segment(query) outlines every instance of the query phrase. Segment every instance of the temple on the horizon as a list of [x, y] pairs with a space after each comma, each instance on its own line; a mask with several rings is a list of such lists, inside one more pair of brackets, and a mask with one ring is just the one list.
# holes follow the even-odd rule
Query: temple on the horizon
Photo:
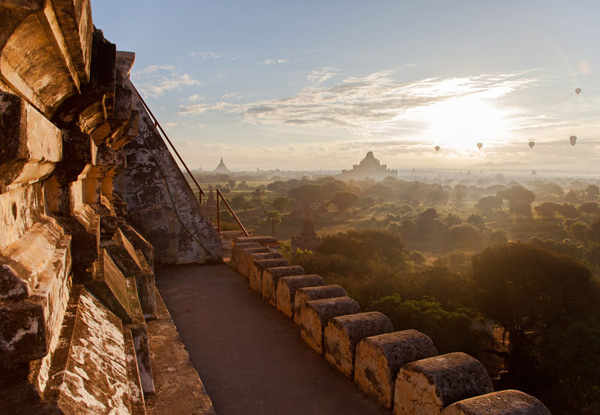
[[224, 163], [222, 156], [219, 165], [212, 171], [216, 173], [220, 173], [227, 174], [232, 172], [226, 167], [226, 166]]
[[376, 180], [382, 180], [387, 177], [392, 176], [397, 176], [397, 170], [387, 169], [387, 165], [381, 164], [379, 160], [375, 158], [372, 151], [369, 151], [364, 158], [358, 165], [353, 165], [352, 170], [342, 170], [341, 177], [344, 180], [363, 180], [368, 178]]

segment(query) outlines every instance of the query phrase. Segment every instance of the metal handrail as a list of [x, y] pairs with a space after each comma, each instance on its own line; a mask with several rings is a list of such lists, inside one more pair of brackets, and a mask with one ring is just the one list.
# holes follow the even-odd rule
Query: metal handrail
[[198, 197], [200, 206], [202, 203], [202, 198], [205, 194], [201, 187], [194, 177], [184, 161], [173, 144], [164, 130], [150, 109], [133, 83], [130, 83], [133, 89], [139, 98], [143, 105], [145, 109], [153, 120], [155, 128], [158, 128], [177, 156], [178, 158], [195, 184], [199, 191], [199, 195]]
[[217, 231], [220, 236], [221, 231], [220, 226], [220, 204], [219, 200], [222, 199], [231, 214], [246, 236], [250, 236], [249, 234], [228, 203], [221, 192], [220, 189], [216, 189], [217, 199], [216, 197], [217, 209]]

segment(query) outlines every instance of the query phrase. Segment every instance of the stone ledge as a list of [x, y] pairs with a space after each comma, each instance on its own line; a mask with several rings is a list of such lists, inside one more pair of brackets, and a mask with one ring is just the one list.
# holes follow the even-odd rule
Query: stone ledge
[[324, 286], [324, 281], [322, 277], [316, 274], [307, 274], [309, 275], [290, 276], [281, 278], [277, 286], [276, 296], [277, 298], [277, 309], [283, 312], [288, 318], [293, 318], [294, 314], [294, 301], [296, 292], [301, 288], [316, 286]]
[[402, 368], [398, 374], [395, 386], [394, 409], [394, 415], [411, 415], [417, 413], [440, 413], [446, 407], [458, 401], [479, 395], [489, 393], [493, 391], [492, 383], [484, 367], [479, 361], [464, 353], [451, 353], [409, 363]]
[[371, 397], [384, 407], [390, 409], [393, 404], [395, 382], [399, 369], [406, 364], [414, 361], [431, 357], [437, 355], [437, 350], [429, 337], [415, 330], [406, 330], [397, 332], [368, 337], [359, 342], [356, 349], [355, 364], [355, 380], [360, 390]]
[[[240, 251], [238, 256], [237, 267], [237, 271], [242, 275], [248, 279], [250, 275], [251, 266], [254, 259], [279, 258], [283, 257], [280, 253], [274, 252], [267, 248], [260, 247], [258, 248], [248, 248]], [[264, 254], [268, 256], [258, 256], [260, 254]]]
[[319, 354], [323, 354], [323, 344], [324, 330], [329, 320], [337, 316], [360, 313], [360, 307], [356, 301], [348, 297], [336, 297], [318, 300], [308, 301], [302, 311], [299, 318], [301, 334], [302, 339], [314, 350]]
[[460, 401], [451, 405], [442, 411], [442, 415], [546, 415], [551, 415], [549, 411], [544, 404], [534, 397], [525, 393], [515, 390], [504, 390]]
[[343, 287], [336, 285], [328, 285], [324, 286], [308, 287], [298, 289], [295, 294], [294, 303], [294, 322], [300, 326], [300, 317], [305, 306], [308, 301], [330, 298], [341, 297], [347, 297], [347, 294]]
[[269, 268], [278, 267], [289, 266], [289, 262], [279, 253], [275, 253], [271, 254], [255, 254], [261, 256], [268, 256], [264, 259], [254, 259], [250, 268], [250, 273], [249, 277], [251, 289], [262, 295], [262, 280], [264, 271]]
[[287, 276], [295, 276], [304, 274], [304, 269], [300, 266], [294, 265], [296, 266], [287, 266], [271, 268], [266, 269], [263, 274], [262, 285], [262, 297], [275, 307], [277, 303], [276, 290], [280, 279]]
[[237, 271], [238, 269], [238, 264], [240, 260], [240, 255], [241, 251], [248, 249], [257, 248], [261, 248], [260, 244], [253, 242], [247, 243], [241, 243], [233, 244], [231, 251], [229, 266], [233, 269]]
[[394, 330], [392, 323], [388, 317], [382, 313], [378, 312], [367, 312], [335, 317], [330, 320], [327, 325], [324, 332], [324, 354], [327, 361], [338, 368], [343, 374], [352, 379], [354, 378], [355, 357], [356, 345], [364, 338], [391, 332]]

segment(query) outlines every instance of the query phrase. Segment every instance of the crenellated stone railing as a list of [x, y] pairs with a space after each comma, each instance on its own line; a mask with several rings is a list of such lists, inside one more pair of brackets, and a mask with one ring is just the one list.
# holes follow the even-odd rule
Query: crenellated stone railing
[[273, 249], [278, 243], [273, 237], [255, 237], [234, 238], [229, 265], [250, 280], [250, 287], [264, 299], [281, 311], [298, 325], [302, 339], [317, 353], [321, 355], [342, 373], [354, 381], [362, 392], [396, 415], [507, 415], [550, 415], [548, 409], [537, 399], [522, 392], [512, 390], [493, 392], [492, 383], [482, 363], [463, 352], [440, 355], [429, 337], [415, 330], [395, 331], [389, 318], [380, 312], [362, 312], [357, 302], [350, 298], [341, 286], [325, 284], [319, 275], [304, 275], [304, 270], [281, 259]]

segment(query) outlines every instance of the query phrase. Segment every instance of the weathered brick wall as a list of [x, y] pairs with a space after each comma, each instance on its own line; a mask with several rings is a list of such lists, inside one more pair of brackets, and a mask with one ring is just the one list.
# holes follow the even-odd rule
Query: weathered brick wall
[[[161, 330], [172, 324], [167, 314], [157, 312], [161, 301], [155, 289], [153, 268], [155, 259], [164, 260], [166, 250], [156, 250], [129, 221], [125, 199], [129, 199], [128, 186], [119, 197], [114, 191], [114, 179], [127, 169], [127, 158], [137, 158], [135, 145], [125, 155], [124, 148], [142, 131], [147, 132], [145, 113], [141, 118], [128, 77], [135, 55], [120, 51], [92, 26], [90, 0], [0, 1], [0, 413], [54, 414], [146, 413], [145, 398], [158, 393], [150, 354], [151, 321], [161, 321]], [[205, 217], [196, 214], [188, 199], [195, 200], [181, 173], [176, 174], [174, 161], [169, 160], [169, 175], [174, 177], [180, 195], [170, 207], [195, 217], [186, 224], [211, 253], [178, 240], [168, 249], [187, 249], [195, 254], [182, 261], [194, 262], [220, 258], [220, 242]], [[171, 221], [166, 221], [161, 237], [178, 235], [182, 229]], [[209, 399], [202, 413], [213, 413]], [[165, 262], [182, 262], [180, 257]], [[136, 183], [144, 191], [145, 183]]]

